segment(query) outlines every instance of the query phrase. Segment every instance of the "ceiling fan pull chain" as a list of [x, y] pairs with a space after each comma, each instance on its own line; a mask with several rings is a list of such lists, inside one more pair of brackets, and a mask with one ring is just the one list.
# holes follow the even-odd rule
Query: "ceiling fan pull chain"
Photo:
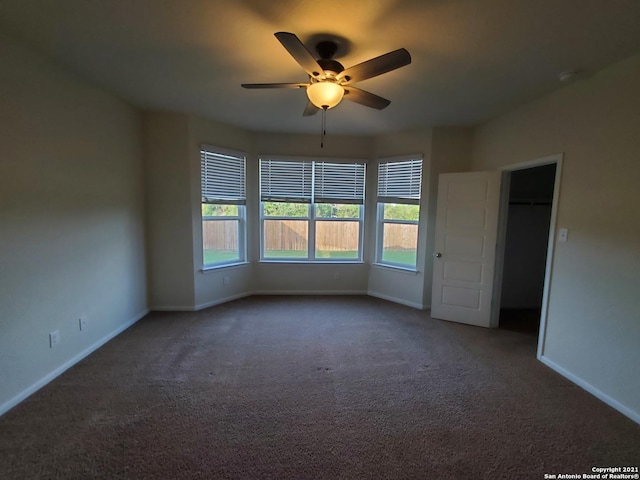
[[321, 148], [324, 148], [324, 139], [326, 135], [326, 115], [327, 107], [323, 107], [322, 110], [322, 125], [321, 144]]

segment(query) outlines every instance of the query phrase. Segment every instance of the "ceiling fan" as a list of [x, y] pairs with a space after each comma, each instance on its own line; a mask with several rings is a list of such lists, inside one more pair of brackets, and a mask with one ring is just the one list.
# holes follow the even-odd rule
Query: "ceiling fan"
[[289, 53], [306, 72], [309, 76], [309, 82], [303, 83], [272, 83], [242, 84], [241, 86], [248, 89], [281, 88], [305, 88], [309, 100], [303, 114], [305, 116], [315, 115], [320, 109], [325, 111], [338, 105], [343, 98], [376, 109], [384, 109], [392, 102], [382, 97], [352, 86], [353, 83], [368, 79], [396, 69], [411, 63], [411, 56], [406, 49], [402, 48], [371, 59], [346, 69], [337, 61], [333, 58], [338, 48], [337, 42], [329, 40], [320, 41], [316, 46], [318, 60], [312, 54], [295, 34], [286, 32], [279, 32], [274, 34]]

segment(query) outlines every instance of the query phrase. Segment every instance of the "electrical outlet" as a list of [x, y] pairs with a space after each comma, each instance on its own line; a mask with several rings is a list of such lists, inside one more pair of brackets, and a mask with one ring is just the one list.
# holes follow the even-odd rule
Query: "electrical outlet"
[[230, 283], [230, 277], [228, 276], [224, 276], [223, 279], [223, 285], [229, 285]]
[[87, 329], [87, 321], [86, 317], [83, 316], [78, 319], [78, 324], [80, 332], [81, 331], [83, 331]]
[[60, 339], [60, 335], [59, 330], [54, 331], [49, 333], [50, 348], [52, 348], [59, 343]]

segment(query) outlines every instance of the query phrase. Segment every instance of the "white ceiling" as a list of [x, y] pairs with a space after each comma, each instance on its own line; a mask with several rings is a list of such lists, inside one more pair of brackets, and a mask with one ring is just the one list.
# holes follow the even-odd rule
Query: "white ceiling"
[[328, 132], [365, 135], [437, 125], [473, 125], [562, 86], [557, 77], [560, 72], [579, 68], [585, 77], [610, 64], [640, 51], [640, 0], [277, 0], [1, 0], [0, 5], [0, 28], [60, 61], [77, 74], [140, 107], [196, 113], [221, 122], [256, 131], [315, 133], [320, 129], [321, 116], [301, 117], [307, 101], [304, 90], [245, 90], [240, 83], [307, 82], [306, 74], [272, 34], [280, 30], [296, 33], [304, 43], [324, 32], [344, 38], [346, 55], [338, 58], [345, 68], [403, 46], [412, 54], [413, 64], [355, 85], [391, 100], [391, 106], [380, 111], [346, 101], [327, 113]]

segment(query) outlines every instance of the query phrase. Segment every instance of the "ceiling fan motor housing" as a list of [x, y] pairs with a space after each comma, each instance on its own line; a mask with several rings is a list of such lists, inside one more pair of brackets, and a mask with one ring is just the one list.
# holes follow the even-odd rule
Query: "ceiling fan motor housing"
[[322, 59], [322, 58], [318, 60], [318, 64], [321, 66], [324, 71], [332, 72], [336, 75], [342, 72], [344, 68], [342, 64], [335, 60], [329, 59]]
[[338, 45], [332, 41], [326, 40], [319, 42], [316, 46], [316, 50], [320, 58], [317, 61], [324, 71], [332, 72], [336, 75], [343, 71], [344, 69], [343, 65], [339, 62], [333, 59], [334, 56], [338, 49]]
[[333, 58], [336, 53], [338, 49], [338, 45], [334, 42], [329, 40], [325, 40], [317, 43], [316, 48], [318, 54], [321, 59], [329, 59]]

